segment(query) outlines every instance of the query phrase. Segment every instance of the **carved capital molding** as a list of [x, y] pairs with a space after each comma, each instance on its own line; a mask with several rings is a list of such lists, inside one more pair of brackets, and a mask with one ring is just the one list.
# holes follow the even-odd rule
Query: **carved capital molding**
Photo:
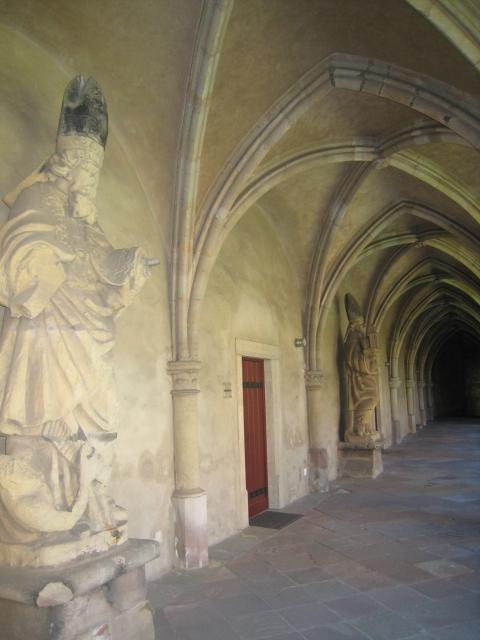
[[393, 377], [389, 379], [389, 385], [390, 389], [397, 389], [400, 387], [401, 383], [401, 382], [400, 378], [394, 377]]
[[305, 382], [307, 389], [319, 389], [322, 387], [324, 376], [323, 372], [320, 370], [309, 370], [305, 372]]
[[167, 371], [172, 377], [172, 395], [186, 395], [199, 393], [199, 387], [198, 378], [201, 367], [201, 362], [193, 360], [183, 360], [168, 362]]
[[410, 379], [409, 379], [405, 381], [405, 385], [407, 389], [411, 389], [415, 388], [415, 381]]

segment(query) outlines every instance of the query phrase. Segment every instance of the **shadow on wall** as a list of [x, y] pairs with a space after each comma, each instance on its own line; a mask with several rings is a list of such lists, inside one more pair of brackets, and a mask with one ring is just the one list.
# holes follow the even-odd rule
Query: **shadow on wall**
[[457, 416], [462, 417], [480, 417], [480, 343], [475, 343], [472, 338], [464, 334], [458, 334], [446, 342], [436, 359], [433, 368], [434, 395], [435, 405], [435, 417]]
[[[347, 418], [346, 401], [347, 395], [346, 384], [345, 361], [344, 334], [342, 335], [341, 323], [339, 321], [338, 326], [336, 357], [336, 362], [338, 371], [340, 407], [339, 418], [339, 441], [342, 442], [345, 440], [345, 433], [347, 426]], [[337, 317], [341, 318], [340, 303], [340, 299], [336, 295], [335, 302]]]

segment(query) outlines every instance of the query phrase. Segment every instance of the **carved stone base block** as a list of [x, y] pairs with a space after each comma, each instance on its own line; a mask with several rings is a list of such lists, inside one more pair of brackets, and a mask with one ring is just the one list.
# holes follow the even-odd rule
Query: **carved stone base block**
[[341, 443], [339, 447], [339, 475], [343, 477], [358, 478], [374, 478], [383, 472], [383, 463], [382, 458], [381, 445], [377, 445], [368, 447], [364, 447], [347, 443]]
[[206, 493], [200, 489], [198, 491], [184, 492], [174, 492], [173, 501], [175, 512], [175, 525], [176, 553], [178, 566], [188, 569], [200, 568], [208, 565], [208, 542], [207, 519], [207, 500]]
[[310, 473], [309, 478], [310, 490], [315, 493], [318, 492], [327, 492], [329, 487], [328, 474], [328, 454], [326, 449], [322, 448], [312, 448], [309, 452], [309, 468]]
[[38, 569], [16, 568], [2, 569], [0, 573], [0, 615], [2, 640], [88, 640], [155, 640], [152, 612], [146, 598], [145, 564], [158, 556], [158, 544], [153, 541], [132, 539], [110, 551], [56, 567]]

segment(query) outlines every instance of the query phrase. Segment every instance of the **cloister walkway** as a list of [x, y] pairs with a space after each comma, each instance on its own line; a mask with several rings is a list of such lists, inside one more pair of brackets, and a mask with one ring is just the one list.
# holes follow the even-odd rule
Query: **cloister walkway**
[[480, 638], [480, 421], [433, 422], [423, 431], [409, 437], [400, 445], [384, 453], [385, 472], [375, 480], [342, 480], [335, 483], [328, 494], [307, 498], [289, 507], [288, 511], [305, 513], [303, 517], [279, 532], [270, 529], [250, 528], [211, 549], [212, 567], [194, 572], [174, 571], [151, 585], [150, 597], [155, 610], [157, 640], [253, 640], [265, 638], [280, 640], [338, 640], [343, 639], [398, 640], [471, 640]]

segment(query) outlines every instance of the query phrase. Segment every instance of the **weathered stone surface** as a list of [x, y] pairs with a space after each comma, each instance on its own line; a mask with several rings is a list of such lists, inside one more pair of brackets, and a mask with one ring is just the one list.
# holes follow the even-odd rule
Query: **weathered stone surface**
[[24, 640], [28, 639], [41, 640], [50, 640], [50, 610], [47, 608], [41, 608], [0, 598], [0, 637], [4, 640]]
[[42, 589], [38, 595], [36, 603], [38, 607], [51, 607], [66, 603], [73, 598], [73, 593], [66, 585], [61, 582], [53, 582], [48, 584]]
[[310, 467], [310, 485], [312, 491], [319, 492], [323, 492], [328, 491], [329, 482], [328, 477], [328, 454], [327, 450], [322, 448], [323, 449], [310, 449], [309, 453]]
[[153, 621], [153, 615], [151, 607], [147, 602], [136, 607], [124, 612], [120, 615], [114, 618], [112, 625], [112, 640], [155, 640], [155, 631]]
[[339, 448], [339, 476], [355, 478], [376, 478], [383, 470], [383, 465], [381, 448], [379, 446], [370, 448], [361, 448], [358, 446], [349, 446], [344, 442]]
[[95, 200], [108, 126], [106, 102], [96, 80], [76, 76], [65, 89], [55, 151], [45, 163], [3, 199], [11, 211], [0, 236], [0, 305], [5, 306], [0, 342], [0, 388], [4, 391], [0, 408], [0, 433], [6, 436], [6, 454], [0, 454], [0, 566], [49, 566], [71, 560], [91, 551], [100, 552], [126, 539], [126, 511], [114, 503], [109, 490], [117, 417], [113, 369], [115, 322], [147, 280], [152, 262], [138, 246], [115, 250], [98, 224]]
[[153, 639], [153, 621], [151, 611], [146, 600], [145, 563], [155, 558], [158, 553], [158, 544], [152, 541], [140, 541], [132, 540], [124, 544], [121, 549], [102, 554], [55, 569], [27, 569], [7, 570], [8, 576], [3, 571], [0, 577], [0, 614], [1, 628], [0, 639], [6, 640], [77, 640], [98, 638], [102, 640], [136, 640]]
[[55, 567], [31, 570], [26, 568], [21, 569], [5, 568], [0, 572], [0, 598], [27, 604], [34, 604], [39, 594], [46, 585], [52, 582], [62, 582], [68, 585], [75, 597], [96, 589], [100, 585], [104, 585], [121, 575], [134, 570], [157, 558], [159, 554], [159, 546], [156, 541], [131, 539], [119, 547], [102, 554], [93, 554], [82, 560]]
[[376, 431], [374, 423], [374, 410], [379, 400], [377, 351], [370, 338], [367, 338], [365, 320], [358, 303], [350, 293], [345, 295], [345, 305], [349, 321], [349, 326], [345, 338], [344, 352], [346, 377], [346, 394], [347, 422], [345, 432], [345, 441], [363, 446], [369, 445], [381, 439], [381, 433]]
[[145, 571], [143, 566], [121, 575], [110, 582], [108, 586], [108, 599], [116, 610], [124, 611], [145, 602], [147, 593], [146, 586]]

